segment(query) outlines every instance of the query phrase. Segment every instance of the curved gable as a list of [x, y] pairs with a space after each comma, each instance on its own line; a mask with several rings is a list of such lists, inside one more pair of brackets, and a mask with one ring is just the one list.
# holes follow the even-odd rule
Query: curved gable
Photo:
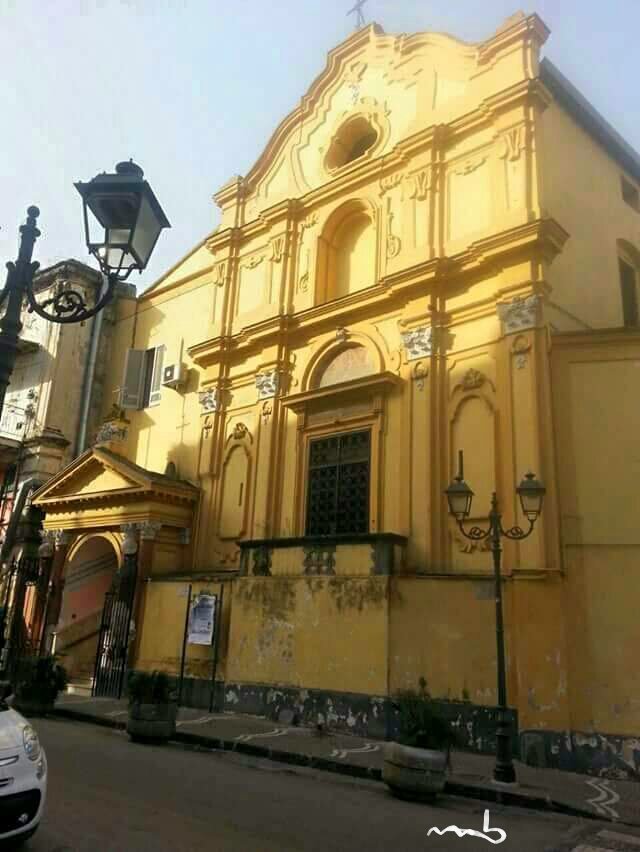
[[327, 167], [327, 154], [342, 125], [356, 115], [363, 115], [377, 131], [378, 141], [366, 157], [379, 157], [390, 151], [401, 140], [441, 119], [447, 103], [466, 98], [472, 76], [477, 69], [479, 52], [476, 46], [463, 43], [447, 35], [428, 33], [394, 36], [386, 35], [379, 25], [373, 24], [356, 33], [329, 53], [326, 67], [313, 83], [297, 108], [280, 123], [260, 157], [243, 182], [246, 221], [252, 221], [263, 210], [286, 199], [298, 197], [333, 179], [337, 174]]

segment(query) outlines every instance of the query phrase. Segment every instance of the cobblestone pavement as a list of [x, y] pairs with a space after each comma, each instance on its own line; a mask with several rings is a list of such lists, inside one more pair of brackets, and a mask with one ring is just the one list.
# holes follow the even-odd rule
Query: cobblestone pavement
[[[326, 733], [319, 736], [313, 728], [288, 726], [264, 718], [230, 713], [209, 713], [199, 709], [180, 708], [177, 726], [177, 738], [202, 747], [231, 749], [241, 752], [375, 779], [379, 779], [383, 761], [383, 741], [357, 737], [342, 733]], [[632, 825], [640, 825], [640, 784], [628, 781], [614, 781], [549, 769], [539, 769], [516, 762], [518, 784], [515, 789], [499, 788], [491, 780], [494, 759], [490, 756], [454, 751], [448, 789], [452, 793], [512, 804], [543, 808], [547, 802], [559, 810]], [[58, 710], [76, 716], [124, 726], [127, 714], [125, 701], [65, 695], [57, 702]]]

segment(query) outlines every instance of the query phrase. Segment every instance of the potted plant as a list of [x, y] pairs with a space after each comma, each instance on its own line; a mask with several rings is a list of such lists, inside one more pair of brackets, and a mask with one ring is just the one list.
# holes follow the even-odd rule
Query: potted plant
[[66, 688], [68, 681], [67, 674], [64, 668], [58, 664], [54, 656], [43, 656], [41, 657], [26, 657], [19, 660], [16, 670], [14, 698], [12, 704], [20, 712], [26, 715], [37, 716], [52, 712], [58, 693]]
[[399, 732], [397, 741], [385, 743], [384, 752], [383, 779], [395, 795], [413, 797], [433, 797], [444, 789], [447, 770], [450, 766], [450, 750], [457, 738], [447, 722], [438, 712], [427, 690], [425, 680], [421, 677], [419, 690], [410, 689], [397, 692], [392, 703], [397, 713]]
[[174, 735], [177, 712], [176, 696], [172, 689], [168, 673], [161, 671], [150, 672], [130, 672], [127, 687], [129, 702], [127, 731], [132, 741], [143, 742], [166, 742]]

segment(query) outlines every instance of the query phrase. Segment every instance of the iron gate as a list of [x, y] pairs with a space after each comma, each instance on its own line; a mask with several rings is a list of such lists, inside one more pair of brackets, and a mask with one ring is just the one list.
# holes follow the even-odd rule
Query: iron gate
[[128, 662], [128, 651], [137, 566], [137, 555], [126, 556], [122, 571], [115, 579], [111, 590], [106, 593], [99, 634], [92, 692], [93, 697], [103, 697], [120, 698]]

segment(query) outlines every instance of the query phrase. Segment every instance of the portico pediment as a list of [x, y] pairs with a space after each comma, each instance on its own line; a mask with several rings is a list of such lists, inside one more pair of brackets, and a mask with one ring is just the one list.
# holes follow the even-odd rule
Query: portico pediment
[[33, 495], [33, 503], [46, 512], [45, 527], [59, 522], [66, 528], [93, 526], [108, 526], [115, 523], [156, 518], [166, 524], [180, 527], [189, 526], [193, 505], [198, 497], [199, 489], [190, 483], [145, 469], [109, 450], [102, 448], [93, 448], [84, 453], [50, 480]]

